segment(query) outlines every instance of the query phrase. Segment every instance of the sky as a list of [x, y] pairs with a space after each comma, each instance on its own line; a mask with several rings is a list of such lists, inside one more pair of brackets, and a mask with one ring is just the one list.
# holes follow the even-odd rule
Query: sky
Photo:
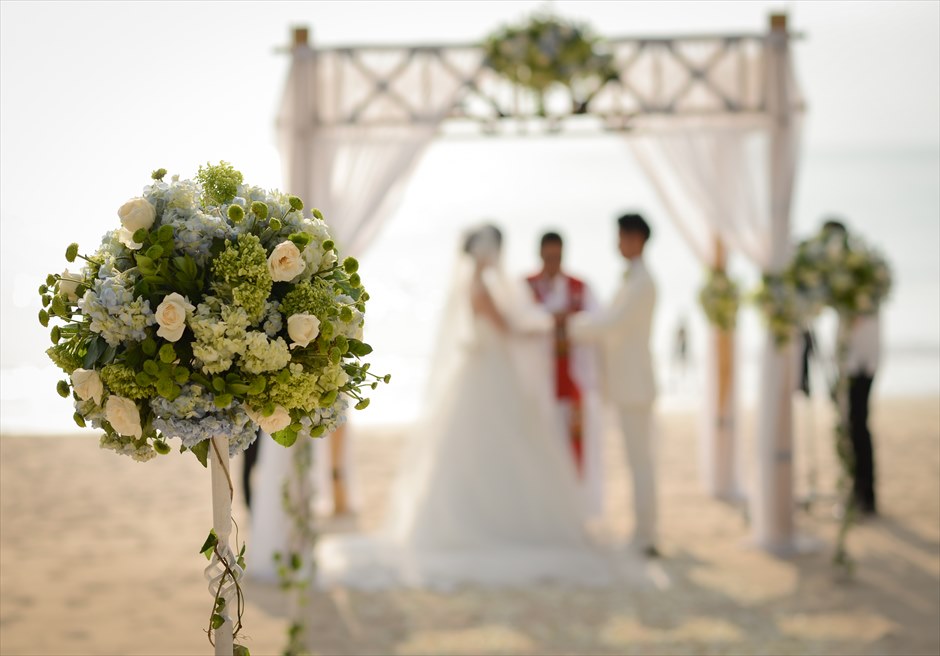
[[[64, 266], [62, 251], [70, 241], [92, 246], [114, 222], [115, 208], [144, 185], [150, 171], [161, 166], [188, 176], [208, 159], [233, 161], [253, 183], [272, 188], [282, 185], [272, 125], [290, 60], [281, 48], [289, 43], [292, 25], [309, 26], [315, 46], [476, 42], [498, 27], [546, 8], [564, 17], [584, 21], [602, 36], [765, 32], [770, 12], [787, 11], [791, 29], [803, 35], [795, 46], [797, 74], [809, 103], [804, 144], [809, 150], [886, 147], [940, 148], [940, 2], [895, 2], [557, 2], [17, 2], [2, 0], [0, 7], [0, 318], [0, 366], [9, 367], [35, 361], [47, 338], [34, 319], [38, 310], [37, 281]], [[432, 197], [436, 189], [411, 189], [412, 193]]]

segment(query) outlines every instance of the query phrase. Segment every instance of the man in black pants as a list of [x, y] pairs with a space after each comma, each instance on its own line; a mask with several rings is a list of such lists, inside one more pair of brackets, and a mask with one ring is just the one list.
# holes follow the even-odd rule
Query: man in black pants
[[[877, 511], [875, 488], [875, 469], [872, 439], [868, 424], [871, 387], [880, 358], [881, 340], [879, 314], [877, 310], [869, 313], [856, 315], [850, 318], [848, 345], [845, 373], [848, 377], [849, 391], [848, 425], [855, 461], [854, 498], [858, 511], [863, 515], [874, 515]], [[847, 229], [841, 221], [829, 220], [824, 225], [825, 230], [847, 234]]]
[[249, 446], [243, 453], [244, 458], [242, 479], [245, 502], [249, 510], [251, 509], [251, 496], [250, 475], [256, 461], [261, 436], [259, 430], [259, 435]]

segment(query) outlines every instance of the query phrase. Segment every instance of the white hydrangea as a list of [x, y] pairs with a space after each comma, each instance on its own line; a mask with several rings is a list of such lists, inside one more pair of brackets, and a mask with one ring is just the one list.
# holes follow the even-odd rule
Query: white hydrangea
[[269, 340], [264, 332], [252, 331], [247, 333], [244, 342], [245, 348], [240, 360], [241, 368], [250, 373], [257, 374], [269, 371], [276, 371], [284, 368], [290, 363], [291, 357], [288, 345], [283, 338], [279, 337], [275, 340]]
[[204, 373], [209, 374], [219, 373], [228, 369], [236, 358], [245, 352], [247, 329], [250, 323], [247, 313], [241, 307], [222, 305], [219, 311], [214, 310], [215, 302], [204, 302], [199, 305], [190, 320], [189, 325], [194, 335], [193, 354], [198, 360]]

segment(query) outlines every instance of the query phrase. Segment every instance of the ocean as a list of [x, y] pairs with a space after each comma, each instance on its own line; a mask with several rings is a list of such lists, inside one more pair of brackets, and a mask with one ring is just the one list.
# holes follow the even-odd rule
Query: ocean
[[[372, 371], [392, 374], [392, 383], [375, 390], [370, 408], [353, 416], [357, 424], [396, 424], [414, 420], [420, 413], [437, 323], [462, 230], [485, 219], [502, 227], [504, 234], [504, 266], [516, 278], [538, 269], [538, 238], [546, 229], [558, 230], [565, 238], [565, 269], [589, 282], [601, 301], [611, 298], [623, 267], [616, 249], [615, 217], [625, 210], [640, 210], [654, 227], [646, 259], [658, 282], [659, 300], [655, 317], [653, 348], [664, 407], [696, 407], [702, 386], [706, 325], [696, 299], [705, 272], [684, 243], [619, 136], [582, 137], [443, 138], [431, 146], [417, 168], [402, 203], [361, 258], [360, 274], [370, 293], [366, 337], [373, 347]], [[883, 311], [884, 359], [875, 381], [875, 396], [940, 395], [940, 147], [922, 148], [812, 148], [803, 153], [792, 219], [796, 238], [810, 235], [827, 215], [835, 214], [884, 252], [893, 268], [895, 288]], [[43, 355], [47, 337], [35, 318], [40, 306], [35, 290], [48, 271], [23, 263], [14, 275], [6, 264], [14, 246], [4, 242], [0, 385], [0, 433], [58, 433], [75, 430], [70, 404], [57, 396], [54, 383], [60, 376]], [[759, 317], [749, 308], [741, 312], [737, 349], [740, 405], [752, 406], [763, 333]], [[685, 323], [690, 337], [690, 361], [685, 369], [674, 358], [677, 328]], [[731, 270], [748, 289], [756, 283], [759, 273], [739, 256], [732, 257]], [[823, 316], [817, 328], [825, 344], [834, 329], [833, 317]], [[75, 238], [62, 232], [46, 240], [56, 248]], [[83, 233], [103, 233], [107, 225], [83, 227]]]

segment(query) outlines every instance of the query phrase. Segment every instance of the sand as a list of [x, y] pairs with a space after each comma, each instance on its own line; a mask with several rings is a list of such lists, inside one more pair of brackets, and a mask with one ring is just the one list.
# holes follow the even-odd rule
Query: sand
[[[807, 551], [782, 559], [751, 547], [746, 519], [740, 508], [710, 499], [702, 493], [696, 474], [697, 417], [677, 412], [660, 416], [662, 559], [655, 567], [654, 583], [597, 590], [545, 584], [517, 590], [464, 589], [454, 594], [406, 590], [367, 593], [340, 589], [318, 595], [311, 610], [318, 654], [478, 654], [501, 653], [690, 654], [938, 654], [940, 646], [940, 398], [878, 401], [874, 411], [882, 515], [855, 528], [848, 544], [859, 565], [853, 581], [837, 578], [829, 562], [836, 527], [830, 499], [821, 498], [796, 514]], [[86, 437], [0, 437], [0, 654], [211, 654], [204, 632], [210, 599], [201, 573], [206, 561], [197, 553], [210, 527], [209, 476], [191, 457], [170, 456], [142, 465], [99, 449], [91, 431]], [[405, 429], [361, 429], [356, 445], [363, 509], [355, 522], [326, 522], [324, 530], [370, 529], [378, 523]], [[797, 409], [797, 488], [801, 499], [807, 495], [810, 452], [818, 459], [818, 492], [824, 497], [834, 489], [835, 472], [827, 426], [831, 418], [825, 405]], [[246, 633], [253, 654], [281, 653], [287, 622], [287, 603], [276, 587], [249, 582]], [[606, 532], [616, 539], [630, 531], [628, 480], [620, 444], [611, 436], [607, 460], [609, 478]], [[245, 531], [247, 514], [236, 499], [236, 519]], [[742, 425], [742, 435], [751, 435], [752, 416]]]

